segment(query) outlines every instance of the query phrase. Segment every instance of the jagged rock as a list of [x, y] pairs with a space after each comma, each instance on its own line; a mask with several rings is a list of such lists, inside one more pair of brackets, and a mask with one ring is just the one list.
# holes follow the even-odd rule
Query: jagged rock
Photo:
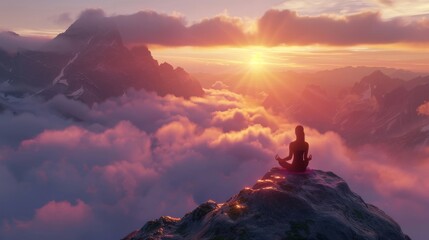
[[[313, 78], [306, 79], [304, 75], [296, 75], [296, 80], [307, 86], [299, 88], [295, 82], [283, 87], [275, 88], [269, 91], [263, 105], [288, 118], [305, 125], [311, 126], [322, 132], [333, 131], [341, 135], [349, 146], [376, 145], [397, 154], [399, 149], [405, 153], [411, 151], [423, 149], [429, 145], [429, 119], [426, 115], [420, 114], [417, 110], [420, 106], [429, 101], [429, 76], [414, 77], [399, 70], [388, 69], [376, 70], [356, 81], [346, 80], [346, 73], [352, 78], [356, 77], [360, 71], [367, 71], [373, 68], [362, 67], [359, 71], [347, 68], [343, 69], [331, 70], [332, 75], [325, 71], [314, 74]], [[328, 85], [323, 79], [330, 75], [331, 78]], [[341, 91], [331, 91], [338, 88], [343, 84], [345, 84]], [[288, 92], [288, 98], [283, 97], [281, 92]], [[408, 80], [400, 80], [401, 76]], [[347, 86], [346, 81], [350, 81]]]
[[180, 219], [165, 217], [147, 223], [139, 230], [128, 235], [123, 240], [205, 239], [210, 240], [235, 240], [244, 239], [297, 240], [301, 239], [312, 240], [335, 240], [356, 239], [369, 240], [373, 239], [406, 240], [410, 238], [401, 231], [400, 226], [382, 211], [376, 207], [363, 201], [361, 197], [351, 191], [345, 181], [333, 173], [316, 170], [312, 170], [305, 173], [291, 173], [279, 168], [273, 168], [251, 188], [244, 189], [224, 203], [220, 205], [211, 200], [201, 205]]
[[170, 94], [180, 97], [188, 98], [194, 96], [202, 96], [204, 92], [199, 82], [193, 78], [181, 68], [175, 68], [167, 63], [159, 65], [146, 46], [138, 46], [130, 50], [122, 41], [122, 37], [115, 23], [111, 19], [96, 15], [83, 17], [77, 20], [65, 31], [50, 41], [41, 49], [37, 51], [23, 50], [12, 56], [0, 50], [0, 83], [6, 82], [17, 89], [12, 92], [0, 90], [4, 95], [23, 96], [32, 96], [36, 95], [49, 100], [55, 95], [62, 94], [73, 99], [77, 99], [90, 105], [96, 102], [100, 102], [112, 97], [122, 96], [129, 88], [142, 89], [154, 92], [162, 96]]

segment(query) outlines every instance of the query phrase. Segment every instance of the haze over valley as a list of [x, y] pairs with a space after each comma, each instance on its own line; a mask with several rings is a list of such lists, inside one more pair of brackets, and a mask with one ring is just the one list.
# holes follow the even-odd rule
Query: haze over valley
[[[429, 233], [426, 226], [429, 210], [429, 182], [426, 177], [429, 167], [429, 72], [426, 46], [429, 42], [426, 12], [413, 8], [404, 16], [395, 14], [406, 2], [367, 1], [345, 7], [338, 1], [318, 13], [307, 3], [281, 1], [249, 2], [249, 10], [243, 12], [237, 3], [223, 3], [228, 11], [212, 13], [202, 11], [203, 17], [190, 10], [195, 1], [187, 1], [181, 6], [146, 1], [148, 8], [133, 6], [133, 10], [113, 11], [111, 4], [73, 8], [50, 18], [61, 31], [53, 29], [29, 33], [20, 22], [0, 25], [0, 202], [0, 239], [121, 239], [148, 221], [164, 216], [181, 217], [209, 200], [222, 203], [256, 182], [277, 165], [273, 155], [287, 156], [289, 143], [295, 139], [295, 125], [304, 125], [313, 158], [309, 168], [336, 173], [365, 201], [381, 209], [386, 214], [371, 210], [369, 214], [394, 219], [411, 239], [424, 240]], [[37, 30], [51, 24], [39, 21], [21, 23]], [[226, 208], [209, 201], [204, 207], [217, 210]], [[328, 182], [321, 185], [340, 191], [345, 190]], [[348, 190], [345, 202], [358, 199]], [[208, 9], [218, 9], [212, 3], [204, 2]], [[320, 171], [318, 175], [342, 181]], [[349, 9], [334, 14], [332, 9]], [[182, 13], [170, 11], [165, 9], [182, 9]], [[174, 230], [178, 221], [170, 219]], [[280, 190], [282, 183], [272, 180]]]

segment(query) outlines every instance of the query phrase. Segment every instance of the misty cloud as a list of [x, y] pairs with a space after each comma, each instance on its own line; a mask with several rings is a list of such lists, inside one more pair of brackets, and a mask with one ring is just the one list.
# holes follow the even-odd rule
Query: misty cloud
[[176, 16], [158, 13], [154, 11], [143, 11], [130, 15], [122, 15], [106, 17], [104, 12], [99, 9], [88, 9], [80, 14], [79, 21], [85, 25], [90, 25], [101, 20], [112, 21], [119, 29], [125, 42], [129, 44], [154, 44], [170, 46], [199, 46], [222, 45], [235, 45], [245, 43], [246, 36], [242, 29], [243, 24], [242, 19], [225, 16], [219, 16], [202, 20], [202, 21], [188, 25], [183, 16]]
[[[274, 46], [281, 45], [310, 45], [314, 44], [331, 45], [385, 44], [396, 43], [429, 43], [429, 26], [425, 18], [405, 18], [398, 17], [384, 20], [379, 12], [363, 12], [345, 15], [321, 15], [311, 16], [301, 15], [294, 11], [288, 10], [268, 10], [261, 18], [253, 20], [257, 28], [250, 32], [252, 23], [247, 19], [223, 15], [216, 16], [196, 22], [188, 23], [183, 15], [170, 15], [147, 10], [128, 15], [119, 15], [107, 16], [102, 9], [87, 9], [79, 15], [78, 20], [87, 28], [98, 24], [102, 21], [110, 21], [118, 27], [125, 42], [130, 45], [151, 44], [167, 46], [231, 46], [264, 45]], [[0, 47], [10, 52], [15, 52], [20, 49], [38, 49], [47, 39], [31, 37], [21, 37], [9, 32], [0, 32]], [[52, 18], [57, 24], [68, 24], [72, 20], [69, 13], [62, 13]], [[386, 4], [392, 1], [382, 1]]]
[[424, 115], [429, 116], [429, 102], [426, 102], [424, 103], [417, 108], [417, 112], [421, 115]]
[[71, 14], [67, 12], [66, 12], [59, 14], [55, 16], [51, 17], [52, 21], [56, 24], [61, 26], [66, 25], [68, 25], [72, 23], [73, 19], [71, 16]]
[[226, 89], [230, 88], [229, 87], [228, 85], [221, 81], [216, 81], [216, 82], [212, 84], [211, 88], [219, 90]]
[[[272, 129], [258, 125], [264, 118], [259, 111], [247, 110], [241, 96], [227, 92], [210, 91], [208, 98], [197, 98], [189, 102], [170, 96], [162, 98], [150, 93], [130, 91], [126, 96], [97, 105], [91, 110], [85, 106], [60, 96], [45, 104], [41, 103], [33, 105], [32, 112], [23, 107], [19, 109], [26, 112], [14, 115], [7, 112], [1, 115], [5, 124], [16, 132], [15, 144], [9, 145], [4, 136], [0, 153], [0, 166], [2, 191], [0, 199], [9, 208], [0, 214], [2, 221], [0, 236], [9, 239], [27, 238], [37, 233], [36, 239], [52, 239], [67, 235], [68, 239], [85, 239], [100, 236], [117, 239], [150, 219], [162, 214], [180, 215], [212, 197], [221, 202], [247, 184], [255, 181], [264, 171], [260, 167], [271, 154], [272, 141], [267, 138]], [[242, 131], [224, 133], [219, 127], [211, 127], [213, 114], [239, 108], [248, 119], [249, 126], [242, 125]], [[53, 125], [36, 124], [31, 133], [25, 134], [20, 122], [30, 122], [43, 116]], [[67, 228], [54, 224], [50, 231], [45, 230], [50, 222], [58, 222], [72, 210], [77, 215], [64, 222]], [[74, 114], [85, 121], [75, 123], [60, 116]], [[14, 126], [15, 118], [24, 118]], [[215, 124], [222, 126], [222, 120], [218, 119]], [[58, 108], [71, 111], [59, 113]]]
[[258, 22], [259, 29], [258, 33], [262, 43], [272, 45], [286, 44], [301, 45], [315, 44], [336, 45], [375, 44], [392, 43], [406, 43], [429, 42], [429, 28], [426, 22], [414, 22], [406, 24], [399, 18], [390, 20], [383, 20], [378, 12], [367, 12], [341, 17], [319, 16], [313, 17], [301, 16], [294, 12], [287, 10], [269, 10]]
[[10, 53], [14, 53], [18, 51], [19, 50], [27, 49], [28, 50], [35, 50], [39, 48], [45, 43], [50, 40], [49, 39], [40, 37], [24, 37], [10, 31], [2, 31], [4, 32], [0, 32], [0, 50], [3, 50]]
[[[163, 14], [152, 11], [143, 11], [130, 15], [123, 15], [107, 17], [118, 26], [125, 41], [129, 44], [154, 44], [168, 46], [207, 46], [230, 45], [236, 46], [258, 44], [275, 46], [284, 44], [289, 45], [309, 45], [313, 44], [336, 45], [378, 44], [393, 43], [427, 43], [429, 39], [429, 26], [424, 20], [405, 21], [405, 19], [397, 18], [386, 20], [382, 19], [381, 14], [377, 12], [364, 12], [341, 16], [328, 16], [324, 15], [314, 16], [306, 16], [290, 10], [269, 10], [259, 19], [255, 20], [258, 27], [256, 31], [251, 33], [245, 30], [249, 28], [244, 19], [228, 16], [220, 16], [204, 19], [199, 22], [188, 24], [183, 16], [179, 16]], [[97, 17], [105, 19], [105, 13], [101, 10], [90, 9], [83, 12], [80, 19], [86, 21]]]
[[[209, 198], [222, 202], [244, 187], [252, 184], [267, 171], [277, 165], [272, 156], [277, 152], [283, 156], [287, 154], [287, 145], [294, 137], [295, 123], [290, 123], [251, 103], [243, 96], [224, 90], [206, 89], [207, 96], [186, 101], [172, 96], [162, 97], [142, 91], [129, 91], [126, 95], [94, 105], [92, 109], [81, 103], [59, 96], [45, 103], [29, 102], [15, 107], [16, 115], [6, 111], [0, 115], [2, 130], [11, 129], [6, 136], [0, 135], [0, 199], [3, 208], [0, 214], [0, 239], [89, 239], [93, 238], [116, 239], [141, 226], [145, 221], [164, 215], [181, 216]], [[352, 188], [370, 202], [375, 203], [405, 226], [405, 232], [423, 228], [423, 214], [429, 210], [425, 200], [429, 199], [428, 192], [421, 190], [429, 187], [425, 174], [429, 166], [399, 165], [393, 165], [388, 156], [375, 149], [367, 148], [356, 152], [347, 148], [340, 137], [331, 131], [323, 134], [307, 127], [306, 133], [314, 159], [311, 163], [311, 167], [335, 172], [348, 181]], [[80, 121], [71, 120], [63, 116], [73, 116]], [[8, 143], [9, 138], [15, 139], [12, 143]], [[417, 184], [423, 188], [414, 188]]]
[[379, 2], [385, 5], [392, 6], [394, 3], [394, 1], [392, 0], [379, 0]]

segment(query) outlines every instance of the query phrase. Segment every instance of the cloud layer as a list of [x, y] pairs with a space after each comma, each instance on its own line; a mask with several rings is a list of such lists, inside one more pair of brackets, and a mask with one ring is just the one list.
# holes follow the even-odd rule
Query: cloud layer
[[200, 22], [187, 26], [183, 17], [171, 16], [149, 11], [146, 11], [127, 16], [121, 16], [113, 17], [126, 41], [132, 43], [136, 43], [155, 44], [173, 46], [198, 46], [221, 45], [236, 45], [244, 43], [246, 36], [241, 27], [243, 24], [239, 18], [233, 18], [225, 16], [218, 16], [213, 18], [205, 19]]
[[[0, 137], [2, 145], [0, 152], [1, 187], [0, 200], [8, 208], [0, 213], [1, 223], [0, 237], [8, 239], [20, 239], [36, 235], [35, 239], [52, 239], [65, 236], [69, 239], [87, 239], [101, 236], [108, 239], [117, 239], [150, 219], [166, 214], [179, 216], [193, 208], [198, 204], [212, 198], [222, 201], [247, 184], [252, 183], [266, 170], [259, 166], [267, 164], [266, 159], [271, 158], [272, 141], [267, 137], [276, 124], [262, 108], [247, 108], [243, 105], [241, 96], [227, 92], [212, 91], [209, 98], [199, 98], [189, 102], [173, 97], [162, 98], [143, 92], [130, 92], [128, 96], [101, 104], [90, 110], [84, 105], [59, 96], [48, 103], [27, 107], [33, 111], [15, 115], [6, 112], [0, 115], [3, 130], [13, 129]], [[57, 110], [62, 110], [61, 114], [70, 114], [85, 121], [78, 123], [62, 118]], [[230, 122], [238, 114], [246, 118], [240, 123]], [[235, 132], [224, 132], [222, 128], [238, 130]], [[22, 130], [23, 125], [32, 126]], [[14, 141], [8, 142], [12, 134]], [[48, 232], [45, 226], [52, 226]]]
[[429, 40], [429, 26], [427, 21], [418, 22], [414, 22], [406, 24], [400, 19], [386, 20], [382, 20], [380, 14], [375, 12], [367, 12], [341, 17], [321, 16], [311, 17], [301, 16], [294, 12], [287, 10], [270, 10], [259, 20], [258, 24], [259, 28], [258, 37], [265, 43], [271, 45], [285, 44], [302, 45], [314, 44], [335, 45], [377, 44], [394, 43], [414, 43], [421, 42], [427, 43]]
[[[78, 20], [86, 27], [99, 23], [99, 19], [112, 21], [119, 29], [126, 43], [130, 45], [149, 44], [168, 46], [236, 46], [259, 45], [275, 46], [280, 45], [309, 45], [316, 44], [338, 46], [347, 46], [363, 44], [387, 44], [400, 43], [413, 44], [417, 43], [424, 44], [429, 43], [429, 23], [427, 19], [416, 17], [412, 20], [403, 18], [383, 19], [379, 12], [364, 12], [341, 16], [327, 15], [310, 16], [300, 15], [296, 11], [286, 10], [270, 10], [258, 19], [252, 20], [229, 16], [224, 14], [209, 18], [196, 22], [188, 23], [184, 16], [163, 14], [153, 11], [141, 11], [131, 15], [119, 15], [107, 17], [103, 10], [97, 9], [89, 9], [82, 12]], [[33, 49], [38, 47], [47, 39], [33, 38], [25, 38], [2, 32], [0, 36], [0, 47], [12, 52], [24, 48]], [[57, 15], [56, 20], [61, 23], [71, 21], [68, 13]]]
[[13, 32], [7, 31], [0, 31], [0, 50], [2, 50], [6, 51], [10, 53], [13, 53], [23, 49], [32, 50], [38, 49], [45, 43], [50, 40], [48, 38], [36, 37], [26, 37], [20, 36], [17, 34]]
[[417, 108], [417, 110], [418, 114], [423, 115], [429, 116], [429, 102], [426, 102], [424, 103]]
[[378, 12], [365, 12], [342, 16], [303, 16], [289, 10], [269, 10], [260, 18], [255, 21], [257, 28], [253, 31], [246, 31], [250, 26], [244, 19], [223, 15], [205, 19], [199, 22], [188, 24], [183, 16], [177, 16], [162, 14], [152, 11], [142, 11], [132, 15], [110, 16], [117, 24], [126, 42], [133, 44], [155, 44], [171, 46], [190, 46], [243, 45], [255, 44], [270, 45], [309, 45], [314, 44], [335, 45], [379, 44], [402, 43], [429, 43], [429, 25], [426, 19], [411, 21], [399, 18], [384, 20]]
[[[125, 96], [96, 105], [91, 109], [80, 103], [59, 96], [46, 103], [22, 103], [13, 110], [19, 114], [5, 112], [0, 115], [0, 181], [2, 209], [0, 213], [0, 238], [5, 239], [116, 239], [141, 226], [145, 221], [164, 215], [181, 216], [206, 200], [224, 201], [244, 187], [251, 185], [268, 170], [276, 165], [273, 156], [277, 151], [282, 155], [287, 155], [287, 145], [293, 138], [294, 124], [271, 114], [261, 107], [253, 105], [241, 96], [225, 90], [208, 90], [205, 98], [194, 98], [189, 101], [169, 96], [163, 98], [150, 93], [131, 91]], [[335, 172], [346, 179], [352, 187], [368, 201], [376, 204], [401, 223], [407, 233], [424, 234], [424, 216], [429, 210], [427, 204], [429, 182], [424, 178], [429, 166], [420, 164], [399, 164], [386, 155], [376, 150], [368, 148], [358, 151], [348, 149], [337, 134], [329, 132], [323, 134], [306, 127], [307, 137], [314, 157], [311, 167]], [[62, 116], [71, 116], [81, 120], [77, 122]]]

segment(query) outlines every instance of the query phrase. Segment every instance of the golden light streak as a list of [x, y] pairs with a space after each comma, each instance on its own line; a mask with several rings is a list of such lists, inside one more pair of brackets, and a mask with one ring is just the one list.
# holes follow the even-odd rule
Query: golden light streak
[[162, 62], [166, 61], [176, 66], [180, 66], [191, 72], [222, 73], [230, 73], [246, 75], [243, 79], [243, 83], [263, 83], [271, 77], [273, 72], [294, 71], [304, 71], [308, 70], [315, 71], [350, 66], [355, 66], [390, 67], [422, 72], [426, 72], [429, 66], [429, 49], [420, 44], [418, 47], [405, 44], [386, 44], [384, 45], [363, 45], [347, 47], [332, 47], [315, 45], [307, 46], [287, 46], [269, 47], [257, 46], [235, 47], [205, 47], [156, 48], [154, 49], [150, 48], [153, 54], [154, 58]]
[[64, 29], [17, 29], [13, 31], [22, 36], [34, 37], [49, 38], [53, 38], [59, 34], [65, 31]]

